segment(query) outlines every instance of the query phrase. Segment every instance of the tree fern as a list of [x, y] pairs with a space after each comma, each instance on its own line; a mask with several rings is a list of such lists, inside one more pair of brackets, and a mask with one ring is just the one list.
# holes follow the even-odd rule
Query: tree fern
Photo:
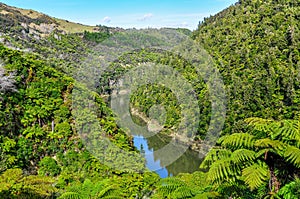
[[[288, 170], [287, 173], [296, 173], [298, 168], [300, 168], [300, 153], [298, 135], [299, 137], [300, 128], [299, 121], [286, 120], [280, 121], [267, 120], [258, 118], [250, 118], [245, 121], [252, 127], [248, 133], [236, 133], [222, 137], [219, 140], [221, 147], [211, 150], [199, 168], [209, 168], [208, 175], [208, 179], [212, 182], [217, 184], [234, 181], [237, 179], [242, 180], [253, 190], [269, 182], [270, 191], [278, 191], [280, 185], [276, 170], [283, 170], [292, 166], [288, 163], [290, 163], [296, 168]], [[221, 151], [224, 153], [217, 153]]]
[[284, 143], [278, 140], [272, 140], [269, 138], [264, 138], [262, 139], [256, 140], [255, 142], [255, 146], [259, 147], [260, 148], [271, 148], [278, 151], [278, 152], [283, 151], [286, 146]]
[[254, 117], [253, 118], [249, 118], [245, 119], [245, 122], [249, 124], [250, 126], [254, 127], [255, 130], [266, 132], [270, 131], [270, 128], [273, 126], [269, 124], [272, 124], [273, 120], [265, 119]]
[[172, 178], [167, 178], [162, 180], [162, 184], [159, 189], [159, 193], [160, 192], [164, 195], [169, 195], [176, 190], [181, 187], [185, 186], [185, 183], [181, 180], [177, 178], [174, 178], [170, 177]]
[[243, 169], [242, 172], [242, 176], [245, 182], [250, 188], [252, 190], [253, 190], [265, 184], [270, 177], [269, 174], [267, 165], [263, 163], [259, 164], [255, 163], [250, 166]]
[[255, 160], [256, 159], [256, 155], [255, 151], [250, 150], [246, 149], [239, 149], [235, 151], [234, 151], [231, 156], [232, 161], [236, 164], [239, 164], [243, 162], [250, 162]]
[[[210, 188], [203, 184], [200, 187], [196, 178], [200, 176], [203, 177], [207, 175], [201, 172], [200, 172], [193, 174], [183, 174], [177, 177], [172, 177], [166, 178], [161, 180], [160, 184], [153, 198], [159, 198], [157, 199], [166, 198], [175, 199], [196, 198], [213, 198], [217, 196], [219, 195], [215, 192], [210, 191]], [[197, 181], [196, 184], [198, 185], [195, 185], [195, 180]]]
[[201, 193], [197, 194], [194, 198], [193, 196], [193, 199], [208, 199], [217, 197], [220, 195], [216, 192], [203, 192], [205, 193]]
[[235, 176], [238, 176], [240, 173], [240, 167], [234, 164], [231, 158], [226, 158], [228, 159], [220, 160], [219, 160], [212, 164], [208, 172], [208, 178], [211, 182], [220, 183], [225, 180], [235, 180]]
[[21, 195], [25, 197], [27, 195], [32, 195], [32, 197], [30, 198], [37, 197], [44, 197], [51, 196], [51, 194], [56, 192], [57, 191], [55, 187], [53, 186], [54, 180], [54, 179], [50, 177], [40, 176], [36, 176], [32, 175], [28, 176], [24, 176], [22, 170], [20, 169], [10, 169], [1, 174], [0, 179], [0, 198], [4, 192], [7, 196], [9, 194], [11, 195], [5, 197], [9, 197], [13, 198], [18, 196], [16, 195]]
[[65, 192], [65, 193], [61, 195], [58, 199], [84, 199], [84, 198], [80, 193], [74, 192]]
[[296, 147], [292, 146], [288, 146], [285, 151], [284, 155], [289, 162], [290, 162], [299, 168], [300, 168], [300, 149]]
[[298, 144], [297, 147], [300, 147], [299, 145], [300, 143], [300, 121], [289, 120], [285, 120], [281, 122], [278, 122], [278, 127], [276, 130], [276, 134], [277, 139], [280, 139], [287, 143], [292, 143], [290, 142], [294, 141]]
[[224, 146], [235, 149], [243, 147], [248, 148], [250, 149], [254, 147], [254, 144], [255, 136], [252, 135], [247, 133], [234, 133], [234, 134], [222, 137], [221, 139], [220, 137], [220, 141], [222, 145], [223, 146]]
[[206, 157], [203, 161], [200, 166], [201, 169], [208, 169], [212, 164], [218, 160], [225, 159], [230, 157], [232, 152], [230, 150], [221, 148], [214, 148], [209, 151], [209, 152], [206, 156]]
[[113, 184], [109, 184], [110, 182], [109, 180], [105, 180], [94, 183], [91, 180], [87, 179], [80, 185], [75, 185], [71, 186], [68, 190], [59, 197], [59, 199], [85, 199], [87, 198], [92, 199], [105, 198], [103, 199], [114, 198], [122, 198], [120, 194], [117, 190], [117, 186]]

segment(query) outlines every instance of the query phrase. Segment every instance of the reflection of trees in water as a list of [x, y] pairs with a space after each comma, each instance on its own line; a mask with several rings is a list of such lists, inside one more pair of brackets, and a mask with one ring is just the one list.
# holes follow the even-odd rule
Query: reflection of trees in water
[[[162, 167], [166, 167], [166, 170], [167, 168], [169, 174], [176, 175], [180, 173], [190, 173], [195, 171], [198, 170], [199, 166], [202, 161], [203, 160], [198, 157], [198, 153], [192, 150], [188, 149], [187, 149], [180, 158], [179, 158], [171, 164], [164, 166], [164, 162], [168, 162], [167, 158], [173, 158], [172, 154], [160, 154], [154, 153], [154, 157], [155, 161], [160, 160], [161, 164]], [[157, 135], [147, 138], [148, 144], [149, 149], [153, 149], [153, 151], [156, 151], [162, 148], [166, 145], [172, 140], [169, 136], [158, 134]], [[176, 145], [175, 147], [174, 145], [174, 150], [180, 150], [180, 146]], [[169, 152], [172, 153], [172, 151]]]
[[167, 166], [166, 167], [169, 173], [170, 174], [177, 175], [180, 173], [191, 173], [197, 170], [199, 170], [199, 167], [201, 163], [203, 160], [198, 157], [198, 153], [189, 149], [183, 154], [183, 155], [172, 164], [171, 164]]

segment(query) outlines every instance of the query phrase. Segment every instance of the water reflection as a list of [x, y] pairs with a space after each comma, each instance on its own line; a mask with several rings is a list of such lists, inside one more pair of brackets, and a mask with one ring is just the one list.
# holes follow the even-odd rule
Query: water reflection
[[[182, 156], [172, 163], [165, 166], [168, 158], [168, 154], [159, 154], [154, 152], [164, 147], [171, 141], [171, 138], [167, 136], [159, 134], [153, 136], [148, 138], [147, 139], [140, 135], [134, 135], [134, 139], [133, 139], [135, 147], [142, 153], [144, 154], [146, 161], [146, 166], [151, 170], [156, 172], [162, 178], [170, 176], [175, 176], [180, 173], [191, 173], [198, 170], [200, 164], [202, 160], [198, 155], [198, 153], [189, 149], [184, 152]], [[177, 150], [179, 148], [174, 146], [174, 150]]]

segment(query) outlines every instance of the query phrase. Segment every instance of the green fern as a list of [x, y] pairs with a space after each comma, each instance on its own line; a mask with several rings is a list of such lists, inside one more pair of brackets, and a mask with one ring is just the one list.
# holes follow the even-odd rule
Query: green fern
[[284, 150], [286, 146], [287, 145], [282, 142], [278, 140], [272, 140], [269, 138], [264, 138], [262, 139], [256, 140], [255, 142], [255, 146], [261, 148], [271, 148], [279, 152]]
[[44, 197], [51, 196], [51, 194], [56, 192], [57, 191], [55, 187], [53, 186], [54, 182], [54, 179], [50, 177], [42, 176], [33, 176], [35, 175], [25, 176], [23, 173], [21, 169], [9, 169], [0, 175], [0, 196], [1, 198], [3, 193], [9, 194], [9, 196], [6, 195], [5, 197], [9, 197], [14, 198], [18, 196], [19, 195], [26, 196], [26, 198], [31, 195], [32, 197], [30, 198], [37, 197]]
[[270, 130], [273, 127], [272, 123], [275, 121], [269, 119], [265, 119], [254, 117], [250, 118], [245, 119], [245, 122], [249, 124], [249, 126], [255, 127], [254, 128], [254, 130], [265, 132], [269, 132]]
[[[158, 199], [165, 198], [175, 199], [196, 198], [213, 198], [219, 195], [215, 192], [211, 192], [208, 186], [201, 183], [205, 183], [202, 178], [206, 179], [206, 174], [205, 174], [201, 172], [196, 172], [192, 174], [182, 174], [176, 177], [172, 177], [166, 178], [161, 180], [160, 184], [156, 192], [153, 197]], [[201, 177], [200, 181], [202, 181], [199, 186], [198, 177]], [[205, 181], [206, 184], [208, 182], [206, 181]]]
[[[299, 121], [286, 120], [280, 121], [267, 120], [258, 118], [250, 118], [245, 121], [253, 127], [248, 133], [233, 133], [235, 134], [225, 136], [219, 139], [219, 143], [221, 146], [210, 151], [201, 165], [200, 168], [209, 168], [208, 175], [208, 179], [212, 182], [218, 184], [235, 181], [237, 179], [242, 180], [253, 190], [269, 182], [269, 186], [272, 187], [272, 190], [278, 191], [278, 180], [276, 174], [277, 165], [282, 167], [281, 170], [285, 168], [283, 161], [291, 163], [294, 167], [299, 168], [300, 166], [300, 158], [299, 139], [300, 125]], [[271, 174], [274, 181], [269, 181], [271, 177]], [[279, 164], [275, 164], [277, 160]]]
[[228, 158], [230, 157], [232, 153], [231, 151], [227, 149], [222, 149], [214, 148], [209, 151], [209, 152], [206, 156], [206, 157], [202, 162], [200, 166], [200, 169], [207, 169], [215, 162], [219, 160]]
[[206, 199], [215, 198], [219, 196], [219, 195], [221, 195], [216, 192], [203, 192], [205, 193], [201, 193], [197, 194], [194, 198], [193, 196], [193, 199]]
[[280, 198], [287, 199], [299, 199], [300, 197], [300, 179], [298, 178], [293, 181], [287, 184], [283, 187], [282, 187], [278, 193], [278, 196], [280, 196]]
[[255, 163], [250, 166], [243, 169], [242, 171], [242, 175], [245, 182], [250, 188], [252, 190], [253, 190], [265, 184], [270, 177], [269, 175], [268, 168], [266, 164], [262, 163], [259, 164]]
[[276, 132], [275, 134], [276, 138], [281, 140], [286, 143], [291, 144], [294, 142], [295, 142], [297, 147], [300, 147], [300, 121], [289, 120], [285, 120], [281, 122], [278, 122], [278, 126], [275, 132]]
[[288, 161], [295, 165], [296, 167], [300, 168], [300, 149], [296, 147], [292, 146], [288, 146], [285, 151], [284, 155]]
[[256, 155], [255, 151], [250, 150], [246, 149], [239, 149], [235, 151], [234, 151], [231, 156], [232, 161], [236, 164], [238, 164], [244, 162], [250, 162], [255, 160], [256, 159]]
[[111, 185], [109, 180], [104, 180], [99, 182], [93, 183], [91, 180], [87, 179], [80, 185], [74, 185], [69, 188], [66, 192], [61, 195], [58, 199], [96, 199], [101, 198], [105, 199], [112, 198], [122, 198], [120, 194], [117, 190], [117, 186], [113, 184], [112, 183]]
[[235, 176], [239, 175], [240, 173], [240, 168], [236, 165], [233, 162], [231, 158], [226, 158], [228, 159], [220, 160], [219, 160], [212, 164], [208, 172], [208, 180], [209, 180], [218, 184], [225, 180], [235, 180]]
[[79, 194], [81, 193], [73, 192], [67, 192], [65, 193], [58, 198], [61, 199], [84, 199], [84, 197]]
[[222, 146], [225, 146], [230, 148], [237, 149], [243, 147], [250, 149], [254, 148], [254, 144], [255, 136], [252, 135], [247, 133], [234, 133], [234, 134], [222, 137], [221, 140], [221, 141]]
[[184, 186], [182, 186], [176, 189], [176, 190], [169, 194], [169, 197], [172, 198], [176, 199], [179, 198], [177, 199], [184, 198], [189, 198], [193, 197], [196, 193], [189, 187], [188, 188], [185, 184]]
[[169, 195], [176, 190], [181, 187], [185, 186], [185, 183], [181, 180], [177, 178], [174, 178], [170, 177], [172, 178], [167, 178], [162, 180], [162, 184], [159, 189], [159, 192], [163, 194], [164, 195]]

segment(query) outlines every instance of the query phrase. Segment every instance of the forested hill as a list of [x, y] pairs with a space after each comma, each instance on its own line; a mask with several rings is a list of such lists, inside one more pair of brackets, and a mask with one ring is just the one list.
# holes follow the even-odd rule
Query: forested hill
[[40, 59], [46, 60], [51, 63], [51, 65], [69, 75], [74, 69], [74, 64], [82, 61], [82, 60], [86, 55], [91, 47], [95, 43], [103, 40], [113, 33], [124, 30], [120, 28], [112, 28], [100, 25], [94, 26], [89, 26], [68, 21], [69, 20], [58, 19], [33, 10], [21, 9], [0, 3], [0, 43], [12, 49], [38, 55]]
[[227, 133], [231, 131], [233, 124], [235, 128], [241, 128], [243, 118], [256, 117], [280, 119], [283, 118], [295, 118], [299, 116], [300, 94], [299, 72], [300, 66], [300, 2], [297, 0], [240, 0], [239, 2], [214, 16], [207, 18], [199, 24], [198, 30], [194, 31], [194, 38], [210, 52], [217, 62], [227, 88], [228, 100], [228, 105], [227, 120], [225, 129], [228, 129]]
[[[144, 62], [171, 65], [190, 81], [198, 97], [200, 112], [198, 135], [194, 142], [201, 145], [210, 122], [211, 103], [207, 86], [193, 67], [180, 56], [157, 49], [143, 49], [122, 55], [110, 65], [97, 83], [97, 89], [91, 90], [71, 76], [80, 70], [79, 66], [90, 54], [102, 60], [102, 54], [94, 51], [96, 45], [115, 34], [122, 35], [124, 29], [101, 26], [87, 26], [51, 17], [35, 11], [16, 8], [0, 3], [0, 198], [34, 199], [38, 198], [93, 198], [120, 198], [141, 199], [152, 198], [156, 199], [169, 198], [175, 199], [196, 198], [244, 199], [261, 198], [300, 198], [300, 72], [300, 0], [242, 0], [223, 11], [200, 22], [197, 30], [193, 32], [192, 38], [211, 54], [224, 80], [228, 100], [225, 125], [221, 136], [216, 146], [207, 154], [198, 171], [191, 174], [181, 174], [163, 179], [153, 172], [149, 172], [145, 167], [145, 159], [135, 155], [140, 154], [134, 146], [132, 137], [116, 124], [118, 120], [106, 102], [107, 95], [112, 89], [111, 82], [133, 67]], [[148, 117], [152, 104], [160, 104], [166, 106], [165, 132], [171, 132], [181, 120], [180, 115], [181, 110], [171, 90], [154, 85], [137, 88], [130, 105]], [[86, 132], [90, 132], [95, 121], [100, 123], [101, 128], [89, 134], [94, 138], [106, 138], [118, 148], [130, 155], [134, 161], [130, 161], [115, 148], [108, 147], [96, 159], [83, 142], [88, 140]], [[162, 41], [138, 32], [134, 37], [157, 43]], [[117, 163], [126, 169], [113, 168], [104, 163]], [[149, 149], [156, 151], [155, 140], [148, 143]], [[190, 30], [179, 29], [183, 34], [190, 35]], [[101, 150], [97, 142], [91, 142], [95, 148]], [[86, 101], [89, 106], [85, 107], [80, 103]], [[74, 89], [78, 92], [74, 99]], [[125, 39], [124, 43], [133, 42]], [[91, 114], [93, 107], [96, 111]]]

